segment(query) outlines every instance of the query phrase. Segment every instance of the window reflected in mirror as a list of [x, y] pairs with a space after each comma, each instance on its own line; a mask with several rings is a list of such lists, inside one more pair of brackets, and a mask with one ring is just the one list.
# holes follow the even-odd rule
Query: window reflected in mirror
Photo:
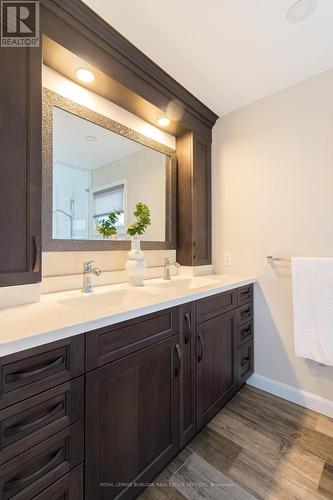
[[52, 234], [53, 239], [70, 240], [100, 240], [104, 238], [98, 229], [103, 220], [114, 211], [118, 212], [116, 225], [117, 235], [109, 238], [129, 239], [126, 228], [136, 220], [133, 214], [137, 202], [142, 202], [148, 205], [151, 211], [152, 224], [141, 239], [148, 241], [164, 241], [166, 233], [166, 192], [168, 156], [160, 152], [57, 107], [53, 107], [53, 189]]

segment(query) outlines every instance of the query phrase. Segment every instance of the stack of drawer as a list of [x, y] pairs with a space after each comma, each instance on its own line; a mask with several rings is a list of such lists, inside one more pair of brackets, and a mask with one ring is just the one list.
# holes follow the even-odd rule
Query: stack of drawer
[[0, 499], [5, 500], [9, 499], [22, 500], [62, 500], [81, 500], [83, 496], [84, 423], [84, 336], [80, 335], [0, 358]]
[[254, 351], [253, 334], [254, 330], [253, 325], [253, 285], [248, 285], [237, 289], [238, 297], [238, 307], [236, 311], [237, 317], [237, 350], [238, 380], [239, 386], [243, 385], [253, 372], [254, 364]]

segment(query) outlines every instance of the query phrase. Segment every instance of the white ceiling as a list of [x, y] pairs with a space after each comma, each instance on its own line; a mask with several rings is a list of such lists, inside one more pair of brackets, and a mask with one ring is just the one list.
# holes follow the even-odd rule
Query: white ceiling
[[230, 112], [332, 67], [333, 63], [333, 0], [318, 0], [318, 6], [313, 15], [301, 23], [291, 24], [286, 21], [286, 13], [295, 0], [167, 0], [84, 0], [89, 6], [203, 102], [220, 115]]
[[[145, 146], [128, 139], [84, 119], [55, 107], [54, 110], [54, 124], [53, 153], [54, 161], [92, 170], [134, 153], [145, 148]], [[87, 135], [96, 137], [96, 142], [90, 142], [84, 139]]]

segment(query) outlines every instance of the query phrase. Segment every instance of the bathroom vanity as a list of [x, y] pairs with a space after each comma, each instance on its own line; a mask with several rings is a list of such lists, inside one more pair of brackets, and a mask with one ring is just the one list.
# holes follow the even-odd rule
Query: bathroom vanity
[[[218, 116], [185, 89], [79, 0], [40, 0], [39, 47], [1, 48], [0, 71], [7, 76], [1, 80], [0, 104], [7, 121], [0, 134], [2, 166], [0, 231], [5, 236], [0, 247], [0, 287], [37, 284], [42, 281], [42, 260], [44, 251], [44, 279], [61, 278], [57, 290], [76, 289], [82, 281], [80, 252], [111, 252], [102, 269], [103, 284], [124, 280], [122, 263], [112, 263], [112, 253], [130, 250], [128, 232], [138, 201], [150, 205], [152, 225], [142, 237], [142, 249], [152, 251], [151, 277], [159, 276], [162, 258], [172, 258], [196, 277], [148, 280], [141, 289], [120, 285], [100, 286], [87, 296], [79, 290], [41, 295], [39, 302], [0, 310], [0, 500], [108, 500], [112, 498], [134, 498], [192, 438], [237, 391], [253, 371], [253, 278], [197, 275], [212, 272], [211, 243], [211, 133]], [[115, 210], [118, 214], [117, 239], [100, 234], [101, 223]], [[46, 252], [68, 252], [56, 260], [56, 271], [45, 272]], [[157, 141], [163, 131], [155, 126], [170, 113], [163, 141]], [[76, 72], [82, 69], [94, 75], [90, 82], [80, 80]], [[90, 282], [85, 284], [84, 292], [91, 292]], [[88, 105], [82, 94], [90, 96]], [[67, 259], [74, 267], [66, 267]]]
[[[117, 498], [134, 498], [143, 487], [132, 483], [150, 482], [163, 468], [242, 386], [253, 370], [253, 280], [234, 279], [224, 283], [216, 277], [197, 277], [164, 284], [162, 280], [151, 280], [141, 292], [141, 304], [128, 320], [118, 321], [119, 314], [95, 319], [95, 327], [100, 320], [104, 326], [89, 331], [85, 329], [92, 321], [74, 325], [70, 318], [68, 328], [53, 329], [52, 307], [57, 315], [60, 301], [64, 316], [78, 306], [80, 300], [97, 300], [100, 307], [107, 294], [88, 297], [70, 297], [61, 301], [57, 293], [56, 304], [34, 304], [12, 309], [13, 318], [16, 309], [25, 310], [24, 317], [42, 310], [49, 316], [51, 335], [28, 336], [23, 341], [32, 341], [36, 347], [20, 350], [20, 332], [13, 333], [9, 343], [4, 345], [8, 354], [0, 357], [1, 379], [0, 410], [1, 433], [0, 470], [0, 498], [5, 499], [50, 499], [90, 500]], [[131, 293], [129, 288], [121, 285], [118, 290]], [[77, 327], [82, 333], [71, 335]], [[159, 296], [154, 303], [150, 297]], [[129, 316], [125, 307], [123, 317]]]

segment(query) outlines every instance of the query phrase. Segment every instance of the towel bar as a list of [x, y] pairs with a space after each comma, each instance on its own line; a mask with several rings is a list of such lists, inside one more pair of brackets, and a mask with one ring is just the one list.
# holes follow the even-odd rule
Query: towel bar
[[267, 261], [272, 264], [276, 261], [289, 262], [291, 262], [291, 258], [287, 257], [275, 257], [270, 255], [266, 257]]

